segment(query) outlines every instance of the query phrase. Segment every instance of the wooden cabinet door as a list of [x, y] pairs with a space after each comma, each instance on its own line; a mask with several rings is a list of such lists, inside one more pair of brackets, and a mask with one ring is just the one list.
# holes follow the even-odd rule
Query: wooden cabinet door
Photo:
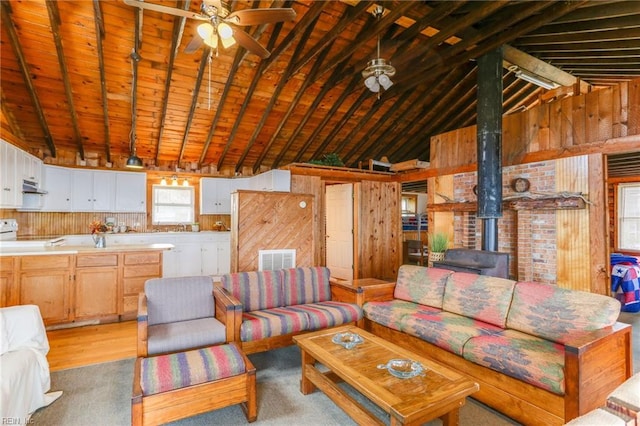
[[75, 283], [75, 294], [74, 315], [76, 319], [91, 318], [118, 314], [118, 267], [92, 267], [90, 268], [80, 268], [76, 269]]
[[20, 304], [16, 293], [14, 274], [14, 257], [0, 257], [0, 307], [10, 306]]
[[68, 322], [70, 318], [69, 299], [69, 291], [71, 275], [68, 270], [32, 270], [34, 271], [22, 272], [20, 278], [20, 304], [33, 304], [38, 305], [45, 324], [53, 324], [57, 323]]

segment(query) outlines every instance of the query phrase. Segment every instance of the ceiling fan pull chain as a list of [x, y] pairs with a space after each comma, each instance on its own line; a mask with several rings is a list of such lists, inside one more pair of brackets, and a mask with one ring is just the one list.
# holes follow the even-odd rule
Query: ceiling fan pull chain
[[208, 61], [208, 110], [210, 110], [211, 106], [211, 75], [212, 57], [213, 55], [211, 49], [209, 54]]

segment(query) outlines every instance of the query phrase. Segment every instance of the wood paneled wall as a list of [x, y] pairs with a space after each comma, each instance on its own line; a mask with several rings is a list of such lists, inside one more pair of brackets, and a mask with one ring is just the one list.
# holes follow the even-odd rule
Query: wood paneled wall
[[[259, 265], [258, 250], [265, 249], [296, 249], [296, 266], [315, 266], [314, 229], [314, 195], [278, 192], [239, 191], [232, 195], [231, 236], [231, 272], [258, 270]], [[305, 202], [305, 206], [300, 205]]]
[[[622, 152], [640, 149], [640, 137], [633, 139], [629, 136], [640, 135], [640, 78], [628, 83], [541, 105], [524, 112], [503, 116], [502, 154], [504, 166], [555, 158], [599, 152], [617, 152]], [[431, 137], [431, 171], [438, 169], [475, 167], [477, 157], [476, 142], [476, 125]]]
[[320, 176], [291, 175], [291, 193], [308, 194], [313, 195], [314, 211], [313, 225], [314, 229], [314, 244], [315, 248], [314, 255], [314, 265], [325, 265], [325, 241], [324, 237], [325, 221], [324, 215], [325, 207], [324, 188]]

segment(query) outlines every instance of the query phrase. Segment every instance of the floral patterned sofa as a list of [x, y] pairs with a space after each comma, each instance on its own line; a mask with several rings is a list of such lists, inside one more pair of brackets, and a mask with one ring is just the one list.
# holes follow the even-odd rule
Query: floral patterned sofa
[[630, 325], [616, 323], [621, 304], [614, 298], [585, 292], [568, 290], [556, 286], [530, 282], [518, 282], [501, 278], [403, 264], [399, 270], [395, 286], [389, 287], [387, 295], [376, 295], [375, 301], [364, 301], [364, 328], [386, 339], [430, 357], [467, 374], [480, 384], [480, 391], [472, 396], [523, 424], [562, 424], [603, 404], [608, 394], [631, 375]]
[[[330, 272], [327, 267], [299, 267], [288, 269], [231, 273], [221, 276], [221, 286], [225, 291], [231, 302], [235, 306], [234, 335], [233, 341], [237, 342], [247, 354], [264, 351], [293, 344], [292, 337], [301, 333], [360, 321], [364, 314], [357, 304], [338, 301], [332, 296], [331, 287], [329, 282]], [[232, 314], [226, 313], [227, 322]]]

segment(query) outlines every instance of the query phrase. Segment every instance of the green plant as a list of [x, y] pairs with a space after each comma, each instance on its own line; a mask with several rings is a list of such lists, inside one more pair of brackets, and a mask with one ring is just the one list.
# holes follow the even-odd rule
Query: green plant
[[318, 165], [333, 166], [339, 166], [341, 167], [345, 165], [337, 153], [331, 153], [329, 154], [324, 154], [322, 159], [311, 160], [307, 163]]
[[448, 247], [449, 242], [449, 238], [447, 234], [442, 232], [438, 232], [430, 234], [429, 241], [430, 251], [434, 253], [441, 253], [446, 251]]

